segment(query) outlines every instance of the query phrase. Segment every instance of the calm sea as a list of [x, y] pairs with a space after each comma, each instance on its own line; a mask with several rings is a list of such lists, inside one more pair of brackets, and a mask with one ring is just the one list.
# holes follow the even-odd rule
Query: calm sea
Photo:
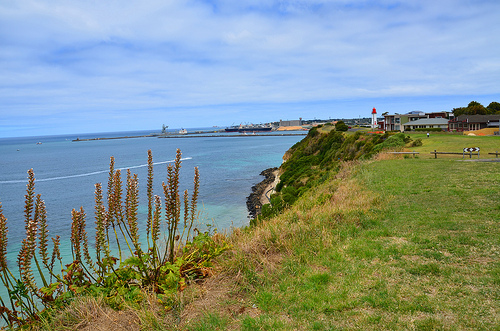
[[181, 173], [181, 187], [191, 192], [195, 165], [199, 167], [201, 182], [198, 208], [201, 212], [201, 224], [210, 224], [221, 231], [234, 227], [246, 226], [249, 222], [245, 199], [251, 192], [251, 187], [263, 179], [259, 174], [262, 170], [280, 165], [285, 152], [304, 136], [253, 136], [209, 137], [162, 139], [154, 137], [72, 142], [75, 138], [114, 137], [148, 134], [149, 132], [125, 132], [82, 135], [53, 136], [0, 139], [0, 199], [8, 224], [8, 255], [9, 265], [14, 267], [21, 240], [25, 237], [23, 213], [28, 169], [33, 168], [36, 179], [35, 188], [46, 204], [50, 236], [60, 235], [66, 248], [65, 256], [70, 257], [69, 243], [72, 209], [84, 208], [87, 214], [87, 223], [90, 237], [93, 237], [94, 217], [94, 183], [101, 182], [106, 188], [110, 156], [115, 157], [115, 169], [130, 169], [139, 176], [140, 201], [139, 214], [145, 220], [147, 211], [145, 194], [147, 167], [147, 150], [152, 149], [155, 166], [155, 194], [161, 195], [161, 182], [166, 180], [166, 165], [174, 159], [177, 148], [181, 149], [183, 158]]

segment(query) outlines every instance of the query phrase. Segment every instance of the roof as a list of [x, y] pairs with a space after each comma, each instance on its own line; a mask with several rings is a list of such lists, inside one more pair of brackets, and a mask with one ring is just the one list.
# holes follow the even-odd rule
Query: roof
[[460, 115], [453, 121], [456, 122], [463, 122], [467, 121], [473, 123], [487, 123], [491, 121], [499, 121], [500, 119], [500, 115]]
[[417, 120], [408, 122], [403, 124], [403, 126], [423, 125], [447, 125], [448, 123], [448, 119], [442, 118], [424, 118]]
[[387, 114], [383, 116], [413, 116], [411, 117], [418, 116], [426, 116], [426, 113], [419, 111], [413, 111], [403, 114], [396, 113], [394, 114]]

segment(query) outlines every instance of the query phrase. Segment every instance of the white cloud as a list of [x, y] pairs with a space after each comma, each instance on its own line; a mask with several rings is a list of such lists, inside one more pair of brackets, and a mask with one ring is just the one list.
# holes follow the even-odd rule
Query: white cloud
[[[237, 105], [243, 110], [252, 105], [275, 104], [285, 109], [292, 103], [304, 104], [328, 101], [334, 104], [350, 100], [376, 97], [393, 98], [462, 95], [499, 95], [498, 82], [500, 78], [500, 27], [497, 23], [500, 4], [494, 1], [445, 0], [441, 1], [350, 1], [346, 0], [274, 1], [195, 1], [41, 1], [17, 0], [0, 3], [0, 112], [7, 117], [12, 113], [30, 115], [61, 110], [77, 113], [91, 112], [107, 109], [111, 112], [125, 112], [131, 110], [169, 109], [191, 114], [185, 118], [197, 117], [199, 109], [226, 109], [226, 105]], [[265, 115], [257, 111], [251, 114], [254, 122]], [[227, 116], [214, 112], [220, 121], [227, 121]], [[348, 117], [348, 113], [341, 113], [338, 117]]]

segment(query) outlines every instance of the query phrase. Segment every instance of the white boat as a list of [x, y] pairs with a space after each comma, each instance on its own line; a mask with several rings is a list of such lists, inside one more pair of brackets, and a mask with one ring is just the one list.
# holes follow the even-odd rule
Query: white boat
[[179, 134], [187, 134], [188, 133], [186, 129], [182, 128], [179, 132]]

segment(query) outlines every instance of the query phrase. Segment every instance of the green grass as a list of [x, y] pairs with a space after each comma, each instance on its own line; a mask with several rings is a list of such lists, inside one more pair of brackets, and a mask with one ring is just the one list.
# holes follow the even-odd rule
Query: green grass
[[411, 134], [412, 139], [422, 138], [424, 146], [410, 148], [421, 153], [418, 158], [381, 159], [377, 161], [353, 161], [342, 165], [339, 171], [326, 170], [319, 174], [325, 179], [318, 181], [289, 208], [279, 215], [250, 228], [236, 229], [229, 239], [233, 248], [220, 257], [217, 276], [206, 285], [190, 286], [179, 295], [182, 308], [168, 312], [154, 306], [154, 299], [140, 315], [143, 329], [161, 329], [167, 325], [180, 330], [491, 330], [500, 330], [500, 163], [460, 162], [461, 156], [434, 157], [429, 151], [459, 151], [464, 147], [481, 147], [482, 158], [487, 158], [486, 153], [500, 148], [500, 137], [474, 137], [431, 133], [430, 139], [424, 134]]
[[[500, 321], [500, 169], [498, 163], [469, 163], [445, 160], [404, 159], [373, 162], [348, 167], [349, 176], [327, 182], [300, 199], [292, 209], [260, 229], [258, 235], [267, 252], [274, 250], [282, 256], [278, 266], [267, 267], [269, 253], [239, 260], [253, 272], [245, 275], [231, 291], [245, 297], [247, 302], [258, 307], [260, 314], [256, 316], [233, 316], [230, 323], [231, 329], [254, 330], [311, 330], [378, 329], [455, 330], [467, 329], [490, 330], [499, 329]], [[325, 202], [325, 197], [329, 194], [333, 197]], [[322, 206], [318, 207], [316, 202], [321, 199]]]
[[[426, 133], [413, 133], [407, 134], [414, 140], [419, 138], [422, 139], [423, 145], [419, 147], [409, 147], [410, 150], [420, 152], [419, 158], [434, 158], [434, 154], [429, 154], [435, 150], [439, 152], [462, 152], [463, 148], [474, 147], [480, 147], [480, 159], [495, 158], [495, 155], [488, 155], [488, 153], [493, 152], [500, 151], [500, 136], [470, 136], [442, 133], [435, 133], [431, 132], [429, 138], [427, 138]], [[461, 159], [462, 155], [438, 155], [438, 159]], [[473, 158], [477, 158], [477, 156], [473, 156]]]

